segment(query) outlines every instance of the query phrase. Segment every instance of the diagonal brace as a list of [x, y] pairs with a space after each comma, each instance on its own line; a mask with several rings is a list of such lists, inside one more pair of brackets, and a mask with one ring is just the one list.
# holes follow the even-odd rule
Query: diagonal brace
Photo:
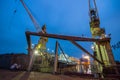
[[80, 49], [86, 53], [91, 57], [101, 64], [104, 65], [103, 63], [91, 54], [79, 44], [78, 43], [74, 41], [69, 41], [72, 43]]

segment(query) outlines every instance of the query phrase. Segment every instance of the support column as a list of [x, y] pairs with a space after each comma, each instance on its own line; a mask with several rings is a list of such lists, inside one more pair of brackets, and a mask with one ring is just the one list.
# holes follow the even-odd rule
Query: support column
[[110, 45], [110, 41], [106, 41], [105, 45], [106, 51], [107, 51], [110, 63], [110, 66], [114, 68], [116, 74], [119, 74], [116, 63], [114, 59], [114, 57], [112, 53], [112, 50]]
[[54, 64], [54, 69], [53, 74], [56, 74], [57, 73], [58, 61], [58, 41], [56, 41], [55, 51], [55, 55]]
[[29, 62], [28, 69], [26, 70], [30, 71], [33, 64], [33, 56], [34, 58], [33, 50], [28, 51], [30, 52], [29, 58]]

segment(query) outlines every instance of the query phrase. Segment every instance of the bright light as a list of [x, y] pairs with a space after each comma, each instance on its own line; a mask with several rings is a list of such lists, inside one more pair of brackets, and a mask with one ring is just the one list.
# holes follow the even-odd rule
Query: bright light
[[87, 55], [82, 55], [83, 58], [86, 59], [90, 60], [90, 57]]
[[91, 49], [94, 50], [94, 45], [93, 46], [92, 44]]
[[109, 36], [105, 34], [105, 37], [107, 37]]
[[35, 44], [32, 44], [32, 46], [35, 46]]
[[51, 51], [54, 52], [54, 50]]
[[35, 50], [34, 53], [35, 55], [39, 55], [38, 52], [38, 50]]
[[47, 50], [49, 51], [51, 49], [48, 48]]
[[85, 56], [82, 58], [89, 59], [89, 56]]
[[38, 44], [38, 50], [41, 46], [41, 44]]
[[32, 44], [32, 48], [34, 48], [35, 44]]

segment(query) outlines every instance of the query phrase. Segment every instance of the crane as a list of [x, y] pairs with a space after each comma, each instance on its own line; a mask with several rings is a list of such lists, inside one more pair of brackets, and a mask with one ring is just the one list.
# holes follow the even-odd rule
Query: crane
[[[42, 30], [39, 25], [35, 19], [32, 15], [30, 11], [27, 7], [23, 0], [20, 0], [22, 4], [27, 12], [35, 27], [37, 32], [47, 33], [46, 32], [46, 27], [45, 23], [42, 27]], [[44, 48], [45, 50], [47, 40], [49, 40], [45, 37], [41, 37], [39, 41], [38, 42], [37, 47], [36, 45], [36, 49]]]
[[[30, 60], [28, 68], [28, 72], [30, 70], [34, 63], [33, 60], [33, 55], [34, 57], [33, 52], [35, 54], [37, 50], [37, 54], [42, 54], [40, 53], [45, 54], [46, 46], [46, 42], [47, 44], [48, 38], [47, 37], [43, 37], [41, 36], [39, 40], [37, 45], [35, 46], [31, 52], [30, 56]], [[43, 28], [41, 28], [35, 19], [32, 15], [30, 11], [27, 7], [23, 0], [20, 0], [22, 4], [27, 12], [35, 27], [37, 32], [40, 33], [40, 32], [46, 34], [46, 25], [45, 24], [41, 27]], [[43, 60], [42, 63], [44, 62]]]
[[100, 21], [97, 8], [95, 0], [89, 0], [89, 9], [90, 23], [90, 27], [92, 35], [92, 37], [95, 37], [93, 38], [98, 37], [103, 37], [105, 34], [105, 29], [104, 28], [100, 28]]
[[[94, 42], [94, 48], [93, 53], [94, 51], [94, 56], [104, 64], [104, 67], [97, 62], [94, 64], [99, 65], [98, 68], [98, 72], [101, 73], [104, 71], [102, 70], [109, 67], [113, 67], [111, 66], [116, 65], [112, 51], [110, 44], [110, 40], [106, 41], [100, 42]], [[92, 37], [95, 38], [99, 37], [100, 38], [107, 38], [105, 36], [105, 32], [104, 28], [101, 28], [100, 25], [100, 21], [97, 8], [95, 0], [88, 0], [89, 5], [89, 9], [90, 23], [90, 30], [92, 34]], [[115, 67], [116, 73], [118, 73], [116, 68]], [[93, 4], [93, 8], [91, 4], [91, 2]]]

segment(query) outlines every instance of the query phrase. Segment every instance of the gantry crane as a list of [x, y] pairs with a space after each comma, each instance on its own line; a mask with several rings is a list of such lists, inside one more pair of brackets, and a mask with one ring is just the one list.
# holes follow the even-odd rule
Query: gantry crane
[[[42, 29], [41, 29], [39, 24], [38, 23], [32, 15], [30, 11], [27, 7], [23, 0], [20, 0], [24, 7], [29, 16], [32, 21], [37, 32], [38, 32], [46, 33], [46, 27], [45, 23], [42, 27]], [[45, 50], [47, 40], [49, 40], [45, 37], [41, 37], [39, 41], [38, 40], [38, 45], [37, 43], [36, 49], [44, 48]]]
[[[39, 40], [37, 45], [31, 50], [29, 51], [31, 51], [30, 54], [30, 60], [28, 70], [30, 70], [33, 65], [34, 61], [33, 63], [33, 58], [34, 54], [32, 53], [35, 53], [37, 50], [37, 54], [44, 55], [42, 54], [46, 54], [45, 50], [46, 52], [46, 44], [48, 40], [48, 38], [47, 37], [43, 37], [41, 36]], [[33, 23], [35, 28], [37, 32], [38, 33], [42, 33], [46, 34], [46, 26], [45, 23], [42, 27], [42, 30], [40, 27], [38, 23], [32, 15], [30, 11], [27, 7], [23, 0], [20, 0], [25, 9]], [[28, 45], [28, 49], [31, 49], [29, 47]], [[31, 44], [31, 43], [30, 42], [30, 44]]]
[[[106, 41], [96, 42], [94, 42], [94, 56], [99, 60], [104, 63], [104, 67], [108, 67], [106, 68], [111, 67], [112, 67], [116, 65], [115, 61], [114, 60], [113, 53], [112, 55], [112, 50], [110, 44], [110, 40]], [[90, 0], [88, 1], [89, 3], [89, 9], [90, 23], [90, 30], [92, 34], [93, 39], [94, 38], [98, 38], [101, 39], [102, 38], [106, 38], [105, 35], [105, 29], [104, 28], [100, 28], [100, 21], [97, 8], [95, 0]], [[98, 68], [100, 74], [101, 73], [103, 72], [103, 66], [98, 64], [100, 63], [98, 63], [98, 62], [94, 63], [97, 65], [99, 65]]]
[[90, 23], [90, 28], [92, 35], [93, 38], [98, 37], [102, 37], [100, 36], [105, 35], [105, 29], [104, 28], [100, 28], [100, 21], [97, 8], [95, 0], [89, 0], [89, 9]]
[[[93, 42], [95, 39], [94, 46], [94, 56], [88, 53], [90, 52], [87, 51], [79, 45], [76, 42], [75, 44], [76, 39], [75, 41], [71, 36], [70, 38], [66, 36], [54, 35], [45, 34], [37, 33], [30, 32], [26, 32], [28, 44], [29, 45], [28, 47], [30, 48], [30, 34], [35, 35], [43, 36], [46, 37], [50, 37], [52, 36], [53, 38], [57, 38], [56, 37], [61, 39], [65, 39], [64, 38], [71, 41], [71, 42], [77, 46], [85, 52], [89, 54], [90, 56], [94, 58], [96, 62], [95, 61], [96, 66], [97, 64], [98, 66], [99, 73], [102, 73], [104, 68], [106, 67], [107, 68], [111, 67], [116, 66], [116, 63], [115, 63], [111, 48], [110, 43], [110, 38], [106, 38], [105, 35], [105, 30], [104, 28], [100, 28], [100, 21], [97, 8], [95, 0], [88, 0], [89, 2], [89, 8], [90, 24], [90, 28], [92, 35], [93, 38], [92, 39]], [[28, 13], [33, 22], [35, 21], [31, 14], [27, 8], [22, 0], [21, 1]], [[76, 38], [82, 40], [90, 41], [91, 39], [90, 40], [82, 38]], [[93, 3], [93, 7], [92, 8], [91, 3]], [[35, 25], [37, 24], [35, 23], [34, 23]], [[96, 39], [97, 38], [99, 39]], [[100, 39], [101, 38], [103, 39]], [[100, 63], [102, 64], [99, 64]]]

